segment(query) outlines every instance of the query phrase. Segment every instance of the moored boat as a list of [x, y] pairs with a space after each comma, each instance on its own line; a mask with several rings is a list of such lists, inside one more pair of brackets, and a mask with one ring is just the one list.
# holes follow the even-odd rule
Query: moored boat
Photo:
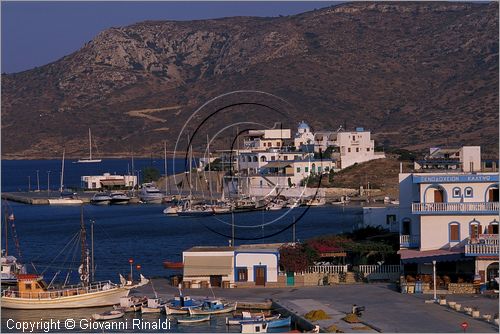
[[265, 322], [256, 322], [252, 323], [245, 323], [241, 324], [241, 333], [265, 333], [267, 332], [268, 324]]
[[128, 204], [130, 200], [130, 197], [123, 192], [112, 192], [110, 195], [111, 199], [110, 200], [110, 204], [115, 205], [121, 205]]
[[165, 305], [165, 303], [159, 298], [149, 298], [148, 297], [146, 306], [142, 306], [141, 309], [141, 313], [145, 314], [146, 313], [161, 313], [162, 309], [164, 309]]
[[108, 194], [103, 192], [99, 192], [95, 194], [94, 194], [90, 201], [91, 204], [98, 205], [106, 205], [110, 204], [111, 200], [111, 196]]
[[281, 315], [279, 314], [274, 315], [266, 317], [264, 314], [257, 315], [253, 315], [249, 312], [243, 311], [241, 316], [233, 316], [233, 318], [226, 318], [226, 325], [240, 325], [244, 323], [260, 322], [264, 321], [275, 320], [279, 319]]
[[218, 299], [213, 300], [204, 300], [202, 305], [198, 308], [189, 308], [190, 315], [198, 315], [219, 314], [228, 313], [234, 311], [237, 307], [237, 303], [231, 304], [224, 303]]
[[158, 204], [162, 203], [163, 199], [163, 195], [157, 187], [152, 183], [144, 183], [141, 188], [139, 195], [141, 201], [147, 203], [154, 204]]
[[92, 318], [95, 320], [101, 320], [101, 321], [117, 319], [123, 317], [124, 315], [124, 311], [114, 309], [116, 310], [113, 310], [101, 313], [96, 313], [92, 314]]
[[268, 328], [274, 328], [285, 327], [289, 327], [291, 324], [291, 316], [288, 316], [290, 317], [276, 319], [268, 321], [266, 320], [268, 324]]
[[210, 321], [211, 317], [210, 315], [205, 315], [207, 316], [193, 316], [182, 318], [176, 318], [177, 322], [180, 323], [199, 323], [201, 322]]
[[129, 296], [125, 296], [127, 297], [122, 297], [120, 298], [120, 302], [118, 305], [114, 305], [113, 308], [116, 310], [120, 310], [124, 312], [136, 312], [140, 311], [142, 306], [146, 306], [147, 304], [147, 297]]

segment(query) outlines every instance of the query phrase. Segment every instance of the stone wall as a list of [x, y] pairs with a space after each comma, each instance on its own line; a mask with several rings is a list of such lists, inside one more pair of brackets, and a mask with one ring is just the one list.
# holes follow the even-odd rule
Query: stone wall
[[448, 290], [450, 293], [457, 294], [472, 294], [476, 293], [476, 289], [472, 283], [449, 283], [448, 286]]

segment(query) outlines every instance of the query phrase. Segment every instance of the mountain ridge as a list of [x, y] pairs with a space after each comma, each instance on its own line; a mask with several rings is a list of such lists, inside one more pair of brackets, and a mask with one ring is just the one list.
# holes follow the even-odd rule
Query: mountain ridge
[[[85, 155], [88, 130], [90, 126], [104, 155], [126, 154], [132, 150], [145, 156], [162, 150], [164, 139], [172, 147], [182, 125], [194, 110], [211, 98], [226, 92], [242, 89], [261, 90], [282, 97], [295, 106], [290, 112], [286, 126], [293, 128], [304, 118], [316, 129], [335, 128], [347, 122], [349, 129], [359, 125], [372, 130], [378, 144], [415, 150], [441, 145], [482, 145], [485, 154], [498, 155], [498, 4], [454, 3], [380, 3], [347, 3], [290, 16], [265, 18], [259, 17], [236, 17], [190, 21], [146, 21], [126, 26], [106, 29], [73, 53], [49, 64], [30, 70], [2, 76], [2, 149], [4, 157], [32, 157], [57, 156], [63, 145], [69, 155]], [[239, 111], [218, 119], [222, 125], [237, 120], [260, 120], [261, 116]], [[130, 111], [157, 110], [138, 114]], [[195, 145], [202, 147], [204, 141], [198, 140]], [[225, 146], [224, 139], [216, 144]]]

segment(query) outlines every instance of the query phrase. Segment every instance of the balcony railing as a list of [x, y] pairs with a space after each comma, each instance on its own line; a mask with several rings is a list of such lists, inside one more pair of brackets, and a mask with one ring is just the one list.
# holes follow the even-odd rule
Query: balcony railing
[[418, 235], [400, 235], [400, 247], [405, 248], [418, 248], [420, 245], [420, 236]]
[[499, 252], [499, 241], [498, 234], [483, 234], [478, 236], [480, 238], [469, 238], [465, 246], [465, 256], [498, 256]]
[[473, 212], [478, 213], [498, 213], [500, 207], [498, 202], [467, 202], [447, 203], [443, 203], [412, 203], [412, 212], [416, 214], [447, 214], [452, 212], [455, 213], [469, 213]]

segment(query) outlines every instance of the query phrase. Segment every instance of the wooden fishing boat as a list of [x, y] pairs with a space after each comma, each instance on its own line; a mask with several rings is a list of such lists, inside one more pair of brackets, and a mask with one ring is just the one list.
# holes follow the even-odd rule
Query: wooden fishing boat
[[140, 311], [142, 307], [147, 305], [147, 297], [128, 296], [126, 297], [121, 297], [120, 300], [120, 304], [116, 305], [113, 306], [115, 310], [120, 310], [124, 312], [136, 312]]
[[121, 310], [112, 310], [110, 311], [109, 311], [101, 313], [98, 314], [98, 313], [93, 314], [92, 317], [95, 320], [102, 320], [100, 321], [116, 319], [123, 317], [125, 312]]
[[210, 321], [211, 316], [209, 315], [205, 315], [207, 316], [193, 316], [182, 318], [178, 318], [176, 319], [178, 323], [198, 323], [208, 321]]
[[254, 323], [245, 323], [241, 325], [241, 333], [267, 333], [268, 324], [265, 322], [256, 322]]
[[238, 309], [250, 310], [251, 309], [264, 310], [268, 310], [272, 309], [272, 302], [271, 300], [267, 300], [264, 302], [238, 302]]
[[253, 315], [249, 312], [242, 312], [242, 316], [233, 316], [233, 318], [226, 318], [226, 325], [230, 326], [231, 325], [240, 325], [244, 323], [249, 323], [266, 321], [275, 320], [279, 319], [281, 315], [279, 314], [273, 315], [268, 317], [263, 314], [257, 315]]
[[180, 307], [176, 307], [166, 304], [165, 306], [165, 310], [167, 315], [182, 315], [189, 314], [189, 310], [188, 308]]
[[166, 304], [165, 305], [165, 310], [167, 315], [176, 314], [189, 314], [189, 308], [197, 308], [202, 306], [202, 302], [195, 300], [188, 296], [183, 296], [181, 291], [181, 295], [175, 297]]
[[237, 307], [237, 303], [233, 304], [226, 304], [218, 299], [213, 300], [204, 300], [202, 306], [198, 308], [189, 308], [190, 315], [200, 315], [217, 314], [221, 314], [228, 313], [234, 311]]
[[141, 313], [145, 314], [146, 313], [161, 313], [162, 309], [164, 309], [165, 305], [165, 303], [159, 298], [148, 298], [147, 301], [147, 305], [141, 307]]
[[272, 328], [287, 327], [291, 326], [291, 316], [287, 317], [268, 321], [266, 320], [268, 324], [268, 328]]

